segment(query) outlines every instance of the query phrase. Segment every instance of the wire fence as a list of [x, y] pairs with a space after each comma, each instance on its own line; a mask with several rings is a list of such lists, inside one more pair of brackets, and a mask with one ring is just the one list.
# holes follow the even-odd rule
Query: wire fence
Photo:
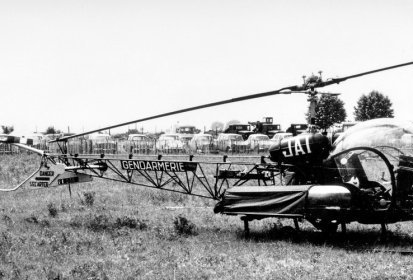
[[[212, 141], [208, 143], [185, 142], [174, 142], [168, 143], [155, 140], [151, 140], [140, 142], [126, 140], [97, 142], [83, 139], [81, 140], [69, 141], [66, 146], [68, 154], [136, 154], [152, 155], [161, 154], [217, 154], [221, 153], [230, 154], [262, 154], [267, 152], [273, 142], [265, 142], [257, 141], [245, 144], [245, 141]], [[37, 149], [50, 153], [60, 153], [63, 151], [58, 143], [52, 143], [42, 142], [31, 146]], [[5, 154], [20, 153], [21, 149], [9, 144], [0, 144], [0, 154]]]
[[[140, 142], [126, 140], [98, 142], [83, 139], [81, 140], [69, 141], [66, 146], [68, 154], [100, 154], [137, 154], [146, 155], [169, 154], [255, 154], [260, 155], [268, 153], [270, 147], [277, 142], [264, 142], [258, 141], [247, 143], [244, 141], [212, 141], [209, 143], [194, 143], [190, 142], [177, 144], [176, 142], [170, 144], [155, 140], [151, 140]], [[409, 145], [400, 145], [396, 147], [393, 145], [376, 147], [392, 157], [398, 157], [398, 153], [402, 152], [407, 155], [413, 155], [413, 144]], [[57, 143], [52, 143], [42, 142], [31, 146], [37, 149], [52, 153], [61, 153], [63, 152]], [[0, 144], [0, 154], [13, 154], [20, 153], [24, 150], [12, 145], [11, 144]]]

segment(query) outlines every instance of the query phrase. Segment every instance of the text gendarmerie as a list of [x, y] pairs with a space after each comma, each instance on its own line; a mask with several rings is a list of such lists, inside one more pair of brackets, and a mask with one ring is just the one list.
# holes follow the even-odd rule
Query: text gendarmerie
[[158, 161], [136, 160], [121, 160], [121, 165], [123, 170], [135, 170], [154, 171], [177, 172], [195, 171], [198, 163], [190, 162], [180, 162]]

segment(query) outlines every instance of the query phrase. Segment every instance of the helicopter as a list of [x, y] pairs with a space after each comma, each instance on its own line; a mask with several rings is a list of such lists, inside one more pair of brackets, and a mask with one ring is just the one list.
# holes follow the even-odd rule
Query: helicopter
[[[60, 153], [51, 153], [31, 147], [14, 136], [0, 135], [0, 143], [9, 143], [37, 154], [41, 157], [39, 168], [26, 179], [15, 187], [0, 190], [4, 192], [14, 191], [24, 186], [37, 189], [46, 189], [66, 185], [71, 193], [71, 185], [91, 181], [98, 178], [217, 200], [213, 211], [218, 214], [239, 216], [244, 221], [245, 233], [249, 233], [249, 222], [256, 219], [273, 218], [292, 218], [297, 229], [301, 220], [306, 220], [323, 232], [334, 233], [340, 224], [344, 233], [347, 223], [380, 224], [384, 234], [389, 223], [413, 220], [413, 153], [407, 149], [403, 139], [413, 134], [413, 123], [392, 119], [377, 119], [360, 123], [348, 129], [332, 143], [327, 136], [313, 131], [286, 138], [271, 146], [268, 155], [262, 156], [256, 163], [232, 160], [226, 154], [214, 160], [195, 160], [194, 155], [188, 155], [187, 159], [159, 154], [154, 157], [147, 156], [102, 154], [98, 155], [84, 155], [71, 152], [69, 142], [77, 138], [94, 133], [136, 123], [196, 110], [279, 94], [303, 93], [309, 96], [310, 102], [311, 126], [314, 120], [314, 97], [319, 93], [316, 89], [343, 82], [347, 80], [413, 64], [409, 62], [340, 78], [322, 79], [321, 74], [304, 80], [302, 85], [289, 86], [273, 91], [243, 96], [156, 115], [73, 135], [63, 136], [51, 141], [59, 146]], [[215, 168], [205, 168], [211, 165]]]

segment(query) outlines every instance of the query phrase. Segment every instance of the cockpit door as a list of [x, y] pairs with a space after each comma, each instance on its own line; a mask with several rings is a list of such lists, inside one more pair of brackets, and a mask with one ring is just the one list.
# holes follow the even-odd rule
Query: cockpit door
[[394, 189], [395, 181], [391, 165], [386, 157], [379, 151], [373, 148], [366, 148], [354, 148], [337, 154], [332, 157], [336, 165], [342, 181], [344, 183], [351, 184], [358, 188], [363, 195], [363, 197], [369, 201], [371, 206], [375, 209], [385, 209], [389, 208], [393, 200], [392, 198]]

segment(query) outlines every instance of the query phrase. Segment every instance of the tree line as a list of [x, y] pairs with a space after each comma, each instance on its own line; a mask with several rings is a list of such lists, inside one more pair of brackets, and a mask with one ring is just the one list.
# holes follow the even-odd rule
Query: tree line
[[[359, 99], [354, 109], [354, 117], [355, 121], [364, 121], [379, 118], [390, 118], [394, 117], [394, 111], [392, 108], [392, 103], [388, 97], [381, 93], [375, 90], [374, 90], [367, 94], [363, 94]], [[345, 121], [348, 116], [344, 107], [344, 102], [336, 96], [321, 94], [321, 96], [317, 97], [317, 104], [315, 109], [316, 115], [315, 120], [315, 124], [323, 130], [325, 130], [330, 127], [335, 123], [340, 123]], [[307, 114], [307, 120], [309, 116], [309, 111]]]

